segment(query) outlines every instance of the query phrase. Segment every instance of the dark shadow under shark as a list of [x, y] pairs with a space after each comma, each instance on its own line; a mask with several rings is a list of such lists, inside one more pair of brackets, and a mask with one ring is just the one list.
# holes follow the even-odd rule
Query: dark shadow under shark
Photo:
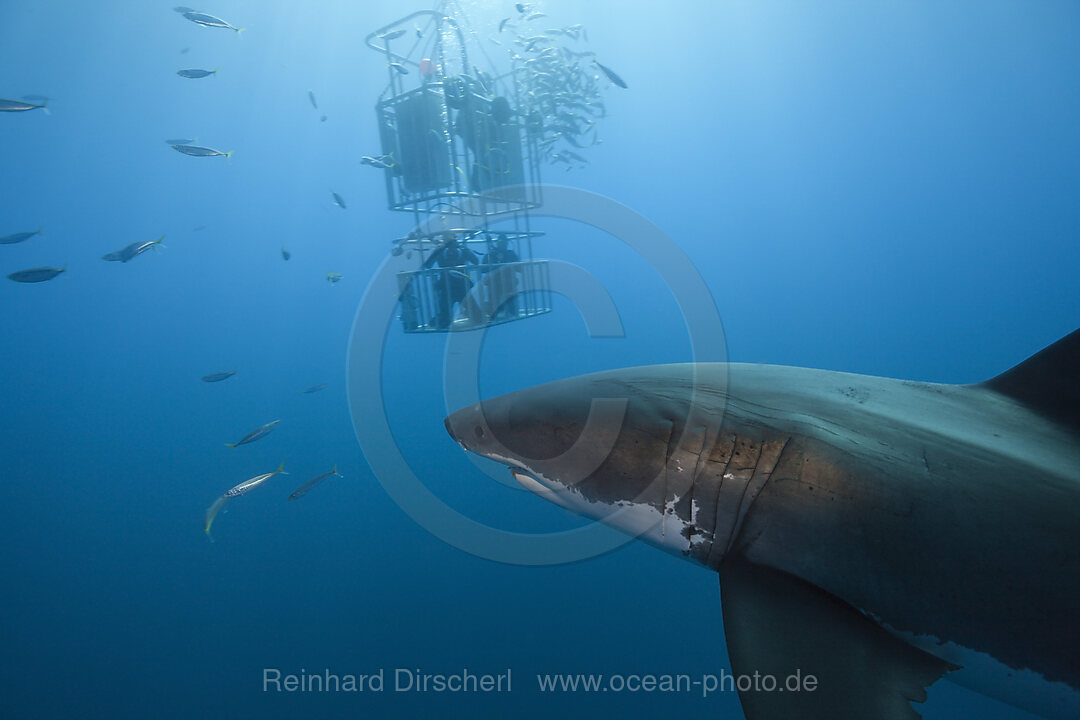
[[445, 420], [448, 431], [465, 449], [504, 463], [523, 486], [557, 504], [602, 521], [719, 573], [725, 631], [733, 673], [784, 678], [795, 671], [816, 676], [816, 689], [802, 692], [739, 692], [748, 720], [827, 719], [882, 720], [919, 718], [910, 703], [926, 700], [925, 688], [946, 674], [958, 683], [1048, 718], [1080, 718], [1080, 330], [1003, 374], [976, 385], [941, 385], [792, 367], [719, 363], [631, 368], [568, 379], [498, 397], [456, 412]]

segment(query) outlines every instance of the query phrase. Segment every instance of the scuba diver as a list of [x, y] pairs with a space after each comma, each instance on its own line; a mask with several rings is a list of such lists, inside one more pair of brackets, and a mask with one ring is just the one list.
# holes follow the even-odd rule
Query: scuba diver
[[474, 283], [464, 271], [467, 264], [478, 265], [479, 261], [475, 254], [466, 247], [452, 231], [443, 234], [443, 242], [421, 266], [426, 270], [437, 264], [440, 270], [434, 282], [437, 308], [436, 325], [438, 329], [448, 329], [451, 324], [454, 304], [461, 304], [466, 317], [473, 321], [482, 320], [482, 315], [478, 306], [468, 293]]
[[510, 319], [518, 317], [518, 278], [520, 270], [508, 266], [508, 264], [521, 262], [519, 255], [509, 247], [508, 238], [503, 234], [499, 234], [494, 246], [485, 257], [485, 262], [489, 267], [487, 276], [490, 280], [490, 300], [499, 304], [494, 313], [498, 319]]
[[480, 192], [500, 184], [495, 176], [510, 172], [504, 153], [501, 127], [511, 123], [513, 112], [508, 100], [501, 96], [495, 97], [488, 103], [478, 101], [474, 94], [474, 88], [484, 89], [473, 78], [464, 75], [447, 82], [446, 89], [446, 99], [449, 106], [457, 110], [453, 131], [461, 137], [472, 158], [470, 171], [467, 175], [471, 192]]

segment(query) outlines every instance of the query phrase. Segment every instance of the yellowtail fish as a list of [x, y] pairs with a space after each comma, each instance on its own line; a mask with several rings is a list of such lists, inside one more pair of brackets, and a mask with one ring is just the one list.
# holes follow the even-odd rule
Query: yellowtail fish
[[327, 281], [331, 284], [335, 284], [339, 282], [343, 277], [343, 275], [333, 272], [329, 272], [326, 277]]
[[279, 473], [286, 474], [282, 463], [276, 471], [256, 476], [235, 486], [218, 497], [207, 510], [204, 515], [204, 531], [209, 537], [212, 524], [217, 515], [231, 498], [246, 494], [264, 483], [270, 478]]
[[320, 475], [303, 484], [289, 495], [288, 502], [302, 496], [311, 490], [315, 485], [328, 478], [334, 476], [342, 477], [335, 465], [331, 471]]
[[245, 435], [242, 439], [235, 443], [225, 443], [227, 447], [233, 448], [254, 442], [264, 437], [271, 432], [281, 420], [274, 420]]

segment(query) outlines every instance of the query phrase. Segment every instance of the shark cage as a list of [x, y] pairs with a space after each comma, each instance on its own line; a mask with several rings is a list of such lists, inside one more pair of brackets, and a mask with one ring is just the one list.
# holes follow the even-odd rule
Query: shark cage
[[532, 228], [529, 212], [542, 206], [540, 136], [521, 108], [522, 84], [514, 67], [498, 75], [494, 62], [487, 62], [488, 71], [473, 64], [471, 55], [487, 56], [468, 27], [468, 19], [453, 2], [443, 2], [437, 9], [417, 11], [368, 34], [365, 43], [385, 58], [390, 82], [375, 104], [381, 154], [362, 158], [362, 162], [383, 172], [389, 210], [412, 213], [415, 229], [393, 241], [392, 254], [415, 261], [414, 269], [398, 273], [400, 321], [406, 334], [473, 330], [551, 312], [552, 307], [548, 261], [532, 258], [533, 240], [544, 235]]

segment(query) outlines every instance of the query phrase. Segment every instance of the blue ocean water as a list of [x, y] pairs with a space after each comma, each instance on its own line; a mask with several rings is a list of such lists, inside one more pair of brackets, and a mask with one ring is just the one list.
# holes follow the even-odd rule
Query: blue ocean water
[[[59, 278], [39, 285], [0, 283], [4, 346], [0, 359], [0, 536], [4, 545], [0, 693], [4, 717], [295, 717], [652, 716], [665, 711], [740, 717], [733, 694], [539, 694], [536, 673], [706, 673], [728, 668], [716, 576], [638, 543], [580, 563], [540, 568], [491, 563], [437, 540], [394, 503], [366, 463], [349, 414], [346, 367], [351, 328], [365, 289], [411, 221], [387, 210], [382, 177], [358, 161], [379, 147], [373, 105], [386, 83], [385, 62], [362, 45], [364, 35], [418, 7], [398, 2], [217, 0], [205, 10], [247, 30], [198, 28], [163, 2], [70, 3], [57, 0], [6, 0], [0, 7], [0, 97], [49, 96], [49, 109], [0, 116], [0, 235], [43, 227], [43, 235], [0, 249], [1, 274], [43, 265], [67, 268]], [[708, 284], [723, 319], [728, 358], [944, 382], [973, 382], [995, 375], [1076, 328], [1079, 303], [1080, 8], [1069, 2], [669, 2], [647, 11], [636, 2], [546, 0], [535, 4], [552, 26], [583, 23], [593, 49], [629, 83], [606, 93], [608, 113], [584, 170], [545, 169], [545, 180], [607, 196], [649, 219], [678, 244]], [[559, 220], [537, 220], [548, 232], [535, 253], [584, 266], [609, 290], [625, 327], [624, 338], [590, 338], [576, 308], [559, 298], [552, 314], [494, 328], [487, 335], [478, 374], [484, 396], [608, 367], [691, 360], [679, 306], [655, 269], [614, 238]], [[445, 336], [403, 336], [395, 324], [369, 342], [383, 347], [385, 412], [403, 454], [430, 490], [468, 517], [514, 531], [547, 532], [581, 525], [558, 508], [490, 479], [464, 455], [443, 429]], [[264, 693], [263, 670], [363, 673], [407, 667], [432, 672], [513, 673], [513, 693]], [[1021, 712], [943, 681], [931, 688], [923, 717], [1026, 718]], [[290, 474], [229, 505], [207, 541], [203, 511], [224, 489], [283, 463]], [[488, 40], [514, 3], [462, 3], [489, 53], [506, 51]], [[166, 248], [124, 264], [102, 262], [101, 254], [164, 235]], [[184, 157], [162, 141], [186, 137], [235, 154], [226, 159]], [[290, 504], [289, 490], [336, 464], [343, 473]], [[232, 450], [222, 446], [273, 418], [282, 422], [267, 439]], [[174, 74], [183, 67], [222, 68], [216, 76], [190, 81]], [[237, 370], [221, 384], [199, 382], [207, 372]], [[348, 200], [345, 212], [331, 203], [331, 190]]]

